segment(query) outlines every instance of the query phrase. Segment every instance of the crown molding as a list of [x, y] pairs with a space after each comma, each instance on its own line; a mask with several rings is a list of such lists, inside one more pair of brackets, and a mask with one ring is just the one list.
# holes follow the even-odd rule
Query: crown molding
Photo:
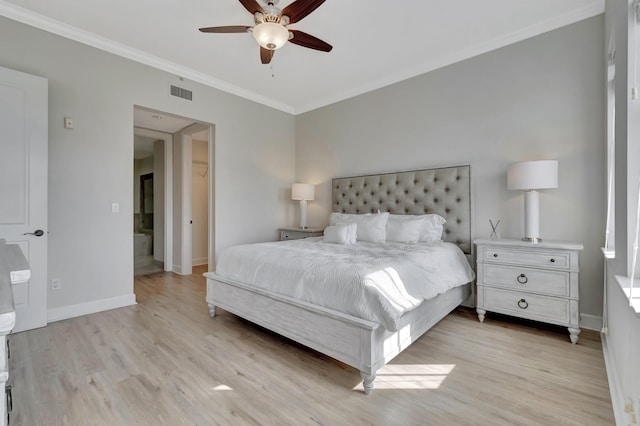
[[572, 12], [549, 19], [484, 43], [458, 50], [428, 61], [416, 67], [396, 73], [384, 78], [305, 105], [292, 106], [231, 84], [208, 75], [174, 63], [114, 41], [36, 13], [7, 2], [0, 0], [0, 15], [8, 18], [84, 44], [167, 72], [264, 105], [294, 115], [300, 114], [367, 93], [473, 57], [592, 17], [604, 13], [605, 7], [605, 0], [593, 0], [587, 5]]
[[293, 115], [294, 110], [292, 106], [282, 103], [194, 70], [177, 64], [128, 46], [61, 22], [7, 2], [0, 0], [0, 15], [5, 17], [78, 42], [134, 61], [220, 90]]

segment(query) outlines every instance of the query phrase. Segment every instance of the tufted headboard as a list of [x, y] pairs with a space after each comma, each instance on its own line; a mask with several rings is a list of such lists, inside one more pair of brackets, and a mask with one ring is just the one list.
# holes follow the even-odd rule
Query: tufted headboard
[[465, 254], [471, 254], [471, 212], [470, 165], [449, 167], [354, 177], [336, 178], [332, 181], [332, 211], [352, 214], [386, 212], [394, 214], [419, 214], [434, 213], [443, 216], [447, 221], [444, 228], [443, 239], [458, 245]]

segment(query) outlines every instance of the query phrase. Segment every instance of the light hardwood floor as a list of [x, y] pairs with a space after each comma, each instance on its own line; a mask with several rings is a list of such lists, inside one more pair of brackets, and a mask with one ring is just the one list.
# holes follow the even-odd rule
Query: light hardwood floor
[[602, 425], [614, 424], [599, 335], [584, 330], [577, 345], [571, 345], [564, 329], [545, 330], [490, 317], [481, 325], [473, 311], [460, 309], [443, 320], [379, 372], [372, 396], [362, 394], [358, 371], [287, 340], [220, 310], [217, 318], [210, 318], [205, 300], [205, 282], [200, 269], [189, 278], [166, 273], [135, 277], [135, 289], [138, 305], [53, 323], [46, 327], [11, 336], [11, 379], [14, 383], [12, 425], [340, 425], [344, 424], [407, 425]]

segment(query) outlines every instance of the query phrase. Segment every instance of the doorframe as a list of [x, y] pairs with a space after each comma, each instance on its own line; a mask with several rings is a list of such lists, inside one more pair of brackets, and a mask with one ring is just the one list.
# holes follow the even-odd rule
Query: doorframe
[[208, 164], [209, 168], [208, 185], [208, 219], [209, 223], [208, 242], [208, 261], [207, 270], [211, 272], [215, 271], [215, 232], [216, 228], [215, 223], [215, 174], [216, 170], [215, 163], [215, 124], [209, 124], [208, 137]]
[[180, 242], [182, 259], [181, 260], [181, 273], [184, 275], [191, 275], [193, 271], [192, 240], [192, 228], [191, 224], [192, 216], [192, 187], [191, 183], [192, 175], [192, 135], [204, 130], [208, 130], [208, 163], [209, 167], [208, 210], [208, 265], [207, 270], [211, 269], [215, 259], [214, 244], [214, 231], [215, 226], [213, 222], [214, 214], [214, 185], [213, 187], [215, 168], [211, 166], [213, 163], [213, 135], [214, 125], [202, 122], [196, 122], [180, 131], [182, 150], [182, 162], [181, 166], [182, 170], [182, 204], [181, 208], [182, 214], [182, 237]]
[[146, 137], [164, 141], [164, 220], [164, 271], [173, 271], [173, 138], [172, 134], [138, 127], [134, 127], [134, 135]]

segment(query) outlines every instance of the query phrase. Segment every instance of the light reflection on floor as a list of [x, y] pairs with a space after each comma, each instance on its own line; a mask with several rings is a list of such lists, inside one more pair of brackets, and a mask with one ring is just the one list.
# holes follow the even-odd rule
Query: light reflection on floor
[[218, 391], [222, 391], [233, 390], [233, 389], [226, 385], [221, 385], [223, 384], [219, 385], [218, 385], [212, 388], [212, 390]]
[[[455, 367], [455, 364], [388, 364], [377, 371], [376, 377], [373, 384], [374, 390], [387, 389], [437, 389], [445, 380]], [[359, 383], [354, 389], [362, 390], [362, 383]]]

